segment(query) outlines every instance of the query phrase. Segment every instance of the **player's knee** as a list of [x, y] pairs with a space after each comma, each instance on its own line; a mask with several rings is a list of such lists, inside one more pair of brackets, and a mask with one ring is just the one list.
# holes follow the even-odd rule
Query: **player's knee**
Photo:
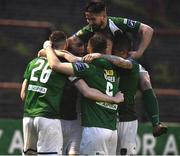
[[148, 73], [149, 72], [145, 73], [140, 73], [140, 86], [141, 90], [145, 90], [153, 88], [152, 87], [150, 77]]

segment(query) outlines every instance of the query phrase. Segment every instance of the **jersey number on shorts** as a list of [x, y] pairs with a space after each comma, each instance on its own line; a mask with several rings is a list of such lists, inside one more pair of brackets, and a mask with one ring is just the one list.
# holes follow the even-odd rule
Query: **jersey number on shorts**
[[113, 86], [111, 82], [107, 82], [106, 89], [106, 94], [110, 96], [113, 96]]
[[[48, 69], [48, 61], [44, 67], [45, 61], [46, 60], [37, 60], [35, 64], [38, 64], [38, 66], [32, 70], [31, 76], [30, 79], [32, 81], [38, 81], [38, 78], [40, 82], [45, 83], [47, 82], [49, 78], [52, 71], [51, 69]], [[40, 80], [39, 78], [35, 76], [35, 73], [40, 70], [42, 69], [42, 74], [41, 72]]]

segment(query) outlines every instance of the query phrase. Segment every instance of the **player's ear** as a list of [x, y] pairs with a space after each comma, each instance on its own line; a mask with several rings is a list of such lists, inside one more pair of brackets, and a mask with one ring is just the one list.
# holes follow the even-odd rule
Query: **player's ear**
[[92, 53], [92, 52], [89, 42], [87, 46], [87, 51], [88, 53]]
[[103, 13], [102, 13], [104, 18], [108, 17], [107, 16], [107, 11], [105, 10], [104, 9]]

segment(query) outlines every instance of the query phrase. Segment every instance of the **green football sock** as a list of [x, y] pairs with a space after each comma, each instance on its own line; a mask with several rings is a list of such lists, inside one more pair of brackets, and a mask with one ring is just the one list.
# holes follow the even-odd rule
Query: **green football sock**
[[158, 125], [160, 121], [159, 120], [159, 105], [155, 94], [153, 90], [154, 89], [146, 89], [148, 90], [144, 90], [143, 93], [143, 100], [144, 106], [148, 115], [148, 117], [149, 117], [151, 121], [153, 126], [157, 125], [157, 123]]

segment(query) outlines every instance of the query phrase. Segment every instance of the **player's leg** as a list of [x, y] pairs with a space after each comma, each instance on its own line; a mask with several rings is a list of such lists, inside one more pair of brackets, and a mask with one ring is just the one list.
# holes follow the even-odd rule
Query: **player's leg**
[[37, 133], [35, 128], [33, 124], [34, 120], [33, 118], [28, 117], [24, 117], [23, 120], [23, 137], [24, 141], [23, 150], [23, 155], [27, 156], [28, 155], [33, 155], [37, 154]]
[[[80, 154], [95, 155], [115, 155], [116, 153], [117, 137], [117, 130], [112, 131], [112, 130], [102, 128], [88, 127], [84, 127], [83, 130], [82, 134], [82, 138], [80, 146]], [[110, 145], [111, 147], [109, 147]], [[111, 148], [111, 150], [109, 149]]]
[[111, 134], [108, 140], [108, 142], [106, 139], [108, 151], [109, 155], [116, 155], [117, 143], [117, 136], [118, 138], [117, 134], [117, 130], [113, 131], [111, 131]]
[[159, 113], [159, 106], [158, 101], [155, 94], [151, 84], [150, 77], [147, 71], [140, 65], [140, 86], [142, 91], [143, 99], [143, 103], [149, 118], [150, 118], [151, 121], [153, 126], [153, 135], [156, 137], [161, 135], [167, 131], [167, 127], [166, 126], [161, 124], [160, 122]]
[[69, 137], [70, 132], [69, 128], [69, 124], [66, 122], [69, 120], [62, 120], [61, 118], [61, 123], [63, 138], [63, 147], [62, 154], [65, 155], [67, 154], [67, 150]]
[[80, 120], [78, 119], [76, 120], [61, 120], [61, 122], [63, 133], [63, 154], [66, 155], [77, 155], [79, 154], [80, 144], [82, 132], [81, 123], [80, 125]]
[[78, 155], [80, 152], [80, 144], [82, 133], [82, 129], [81, 124], [79, 119], [75, 120], [72, 120], [70, 126], [70, 134], [68, 146], [67, 153], [69, 155]]
[[62, 154], [63, 138], [62, 134], [61, 121], [58, 119], [52, 119], [41, 117], [36, 117], [34, 122], [38, 132], [38, 136], [37, 149], [38, 155], [58, 155]]
[[137, 154], [136, 149], [136, 137], [137, 135], [138, 121], [136, 120], [132, 121], [124, 122], [120, 122], [119, 121], [117, 130], [118, 132], [118, 138], [117, 149], [116, 154], [119, 155], [132, 155]]
[[141, 67], [140, 70], [140, 85], [142, 92], [143, 96], [143, 100], [146, 111], [147, 112], [149, 117], [151, 121], [153, 126], [158, 125], [160, 121], [159, 120], [159, 107], [157, 99], [151, 85], [150, 78], [148, 72]]

